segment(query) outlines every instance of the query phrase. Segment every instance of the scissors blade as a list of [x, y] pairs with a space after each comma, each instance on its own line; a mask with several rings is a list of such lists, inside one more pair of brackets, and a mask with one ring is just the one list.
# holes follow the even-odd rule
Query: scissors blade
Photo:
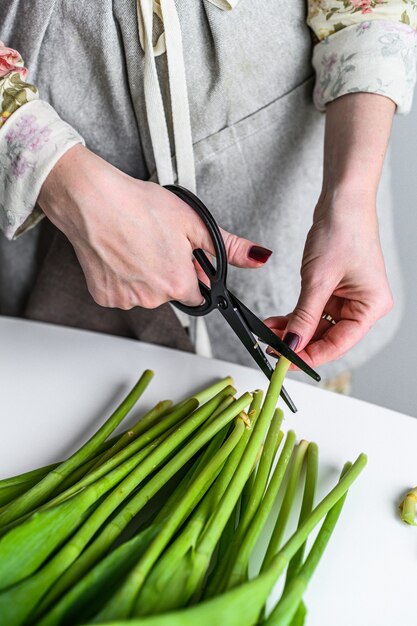
[[235, 296], [228, 290], [228, 294], [233, 304], [234, 309], [238, 310], [252, 332], [258, 337], [269, 345], [294, 364], [305, 373], [318, 382], [321, 380], [320, 375], [316, 372], [292, 350], [274, 333], [249, 309]]
[[[274, 370], [246, 323], [239, 310], [233, 307], [231, 300], [226, 308], [219, 307], [220, 312], [236, 334], [264, 374], [270, 379]], [[297, 408], [286, 390], [282, 386], [281, 396], [288, 407], [293, 413], [297, 412]]]

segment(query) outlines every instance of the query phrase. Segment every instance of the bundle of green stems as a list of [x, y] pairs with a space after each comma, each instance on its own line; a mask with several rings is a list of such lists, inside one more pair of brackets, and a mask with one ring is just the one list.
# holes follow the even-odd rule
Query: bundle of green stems
[[[362, 453], [353, 464], [346, 464], [335, 487], [318, 503], [314, 502], [318, 473], [318, 445], [297, 439], [294, 431], [282, 432], [283, 413], [277, 405], [289, 362], [280, 358], [265, 395], [259, 390], [236, 397], [231, 378], [225, 378], [176, 404], [164, 399], [121, 434], [113, 434], [144, 392], [154, 375], [146, 370], [133, 389], [100, 429], [69, 459], [0, 481], [0, 626], [73, 626], [84, 624], [100, 624], [150, 626], [256, 626], [302, 626], [307, 612], [303, 595], [335, 527], [349, 488], [367, 463]], [[253, 554], [271, 522], [274, 527], [261, 565], [254, 574], [249, 567]], [[284, 580], [279, 598], [271, 603], [271, 594], [281, 576]], [[311, 532], [322, 524], [312, 545], [306, 543]], [[290, 523], [298, 506], [298, 522], [293, 529]]]

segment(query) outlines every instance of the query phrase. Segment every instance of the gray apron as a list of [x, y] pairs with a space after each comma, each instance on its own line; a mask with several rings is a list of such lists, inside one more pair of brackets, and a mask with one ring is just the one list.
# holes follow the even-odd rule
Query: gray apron
[[[271, 248], [275, 252], [262, 270], [230, 270], [229, 287], [262, 317], [290, 312], [297, 301], [300, 285], [299, 272], [304, 244], [321, 187], [324, 116], [316, 111], [312, 102], [313, 75], [311, 34], [305, 23], [306, 6], [304, 0], [286, 1], [241, 0], [234, 10], [226, 13], [204, 0], [176, 0], [181, 25], [190, 108], [198, 192], [224, 228]], [[132, 176], [144, 179], [155, 177], [155, 166], [144, 101], [143, 80], [143, 56], [138, 34], [134, 0], [92, 0], [88, 3], [75, 3], [70, 0], [39, 0], [29, 3], [17, 0], [3, 0], [0, 7], [1, 38], [20, 51], [30, 71], [29, 78], [39, 87], [41, 96], [52, 104], [61, 116], [81, 133], [90, 149]], [[378, 200], [381, 236], [389, 278], [397, 304], [392, 314], [381, 320], [362, 342], [341, 359], [320, 369], [326, 378], [362, 363], [390, 340], [400, 320], [400, 280], [393, 236], [388, 175], [385, 167]], [[0, 311], [16, 313], [34, 284], [37, 229], [14, 244], [1, 240]], [[214, 353], [219, 358], [250, 364], [250, 360], [220, 316], [212, 313], [207, 320]], [[168, 115], [167, 71], [164, 54], [156, 59]], [[17, 255], [22, 266], [19, 283], [10, 290]], [[57, 57], [56, 50], [66, 50]]]
[[38, 269], [28, 300], [24, 307], [23, 316], [29, 319], [43, 321], [132, 338], [147, 342], [192, 352], [192, 344], [185, 330], [179, 322], [171, 307], [166, 304], [153, 310], [136, 307], [127, 311], [114, 308], [105, 308], [97, 305], [89, 293], [84, 276], [73, 249], [66, 237], [48, 221], [44, 220], [41, 226], [37, 249]]

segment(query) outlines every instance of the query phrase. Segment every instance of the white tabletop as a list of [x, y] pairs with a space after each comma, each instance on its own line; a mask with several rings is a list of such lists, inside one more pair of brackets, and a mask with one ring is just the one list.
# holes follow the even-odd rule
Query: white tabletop
[[[401, 623], [416, 623], [414, 603], [417, 580], [417, 529], [403, 525], [398, 519], [397, 504], [403, 492], [417, 483], [417, 420], [389, 410], [289, 380], [286, 384], [300, 411], [295, 415], [286, 413], [286, 426], [294, 429], [299, 437], [317, 441], [320, 451], [320, 494], [334, 485], [345, 461], [354, 460], [361, 450], [369, 455], [368, 465], [350, 492], [339, 524], [307, 592], [308, 626], [395, 626]], [[231, 374], [239, 391], [266, 387], [266, 379], [256, 370], [124, 339], [54, 326], [0, 317], [0, 476], [5, 477], [63, 458], [90, 435], [107, 416], [145, 368], [153, 369], [156, 375], [139, 406], [144, 409], [165, 398], [175, 400], [220, 377]]]

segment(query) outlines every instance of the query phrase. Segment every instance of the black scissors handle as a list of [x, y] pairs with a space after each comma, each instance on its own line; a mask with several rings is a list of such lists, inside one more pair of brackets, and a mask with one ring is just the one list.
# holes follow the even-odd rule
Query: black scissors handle
[[192, 316], [200, 316], [205, 315], [217, 308], [224, 309], [228, 306], [228, 291], [226, 285], [228, 261], [224, 242], [217, 224], [214, 218], [207, 208], [198, 197], [188, 190], [180, 186], [172, 185], [166, 185], [165, 188], [175, 194], [195, 210], [204, 223], [209, 233], [213, 243], [216, 261], [216, 266], [215, 268], [202, 249], [195, 249], [193, 252], [194, 256], [209, 279], [210, 283], [210, 288], [200, 281], [199, 282], [200, 291], [206, 300], [199, 306], [188, 306], [176, 301], [172, 303], [180, 310]]
[[[207, 208], [198, 197], [185, 188], [174, 185], [164, 186], [194, 209], [203, 221], [212, 239], [216, 260], [215, 268], [204, 251], [200, 249], [193, 250], [194, 256], [207, 276], [210, 282], [210, 288], [199, 280], [200, 290], [205, 299], [201, 305], [195, 307], [185, 305], [179, 302], [172, 302], [178, 309], [192, 316], [206, 315], [214, 309], [218, 309], [266, 376], [271, 379], [273, 369], [254, 336], [268, 344], [310, 376], [316, 380], [320, 381], [320, 376], [277, 336], [254, 314], [227, 289], [226, 283], [228, 259], [222, 236], [215, 220]], [[281, 395], [291, 410], [295, 413], [296, 407], [283, 387]]]

